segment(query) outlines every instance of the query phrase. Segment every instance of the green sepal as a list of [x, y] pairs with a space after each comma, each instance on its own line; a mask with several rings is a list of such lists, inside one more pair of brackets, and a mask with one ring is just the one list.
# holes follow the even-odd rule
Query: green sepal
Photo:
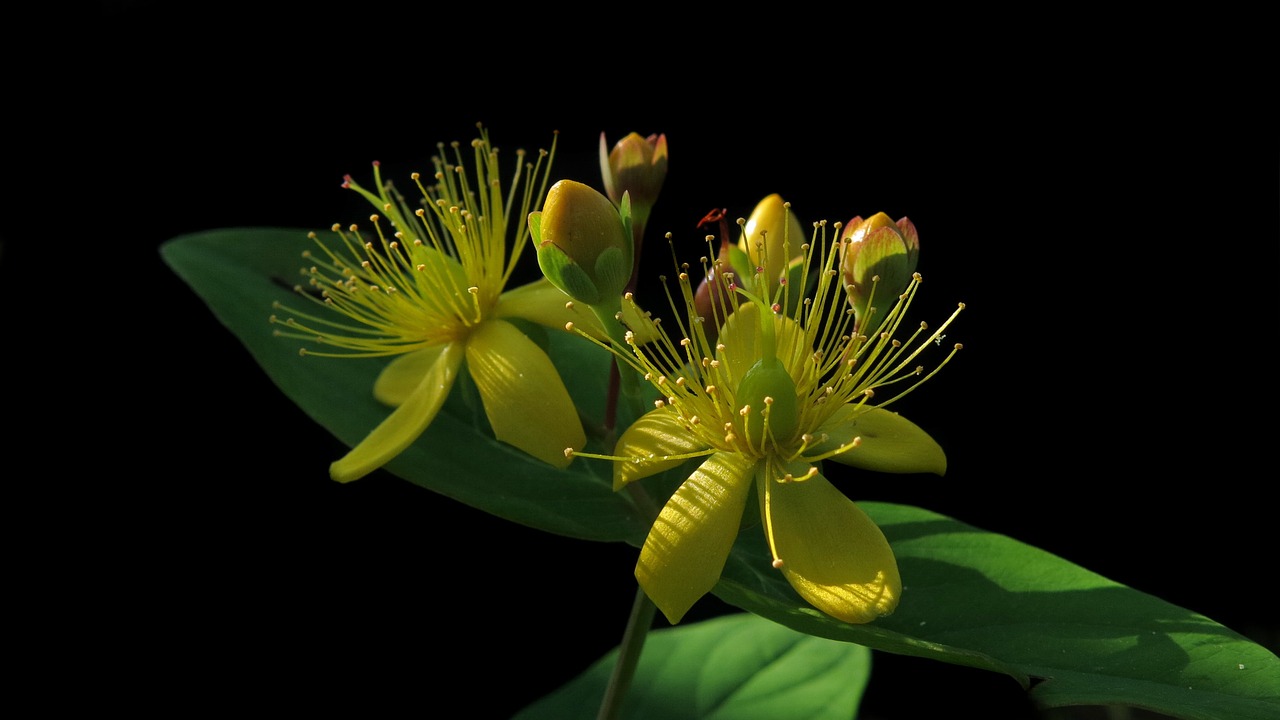
[[535, 247], [540, 246], [542, 241], [541, 224], [541, 211], [534, 211], [529, 214], [528, 219], [528, 226], [530, 233], [530, 237]]
[[619, 214], [623, 224], [625, 236], [633, 241], [625, 244], [625, 265], [627, 269], [627, 280], [629, 280], [634, 263], [636, 248], [636, 241], [634, 233], [634, 215], [629, 191], [623, 194], [619, 209]]
[[602, 295], [589, 275], [565, 253], [553, 244], [535, 246], [538, 263], [545, 277], [557, 287], [575, 300], [590, 305], [598, 304], [601, 300]]
[[[621, 289], [625, 287], [630, 278], [632, 266], [624, 257], [625, 253], [618, 248], [611, 247], [603, 251], [596, 259], [594, 276], [601, 286], [611, 289], [615, 287]], [[598, 290], [596, 295], [603, 295]], [[620, 296], [621, 292], [615, 293]]]

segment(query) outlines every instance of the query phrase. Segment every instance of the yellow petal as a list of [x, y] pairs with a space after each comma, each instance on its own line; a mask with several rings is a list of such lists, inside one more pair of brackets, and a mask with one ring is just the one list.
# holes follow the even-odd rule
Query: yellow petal
[[[637, 459], [629, 462], [614, 462], [613, 489], [618, 490], [634, 480], [645, 478], [675, 467], [688, 459], [688, 455], [708, 449], [707, 445], [696, 440], [691, 432], [686, 429], [673, 411], [666, 408], [653, 410], [640, 418], [624, 431], [615, 446], [613, 455]], [[671, 460], [670, 455], [683, 455]]]
[[757, 461], [735, 453], [718, 453], [709, 458], [680, 486], [664, 507], [646, 539], [635, 569], [636, 578], [647, 594], [672, 624], [677, 624], [693, 604], [715, 586], [736, 537]]
[[[725, 346], [724, 350], [717, 353], [717, 358], [727, 365], [730, 376], [738, 382], [760, 357], [758, 346], [762, 333], [759, 307], [754, 302], [744, 303], [728, 317], [720, 331], [719, 342]], [[776, 355], [799, 388], [812, 381], [813, 375], [812, 363], [806, 362], [812, 350], [804, 340], [804, 329], [789, 317], [774, 315], [776, 346]]]
[[599, 322], [587, 306], [565, 307], [570, 300], [569, 296], [544, 278], [504, 292], [495, 311], [497, 317], [508, 318], [512, 317], [525, 319], [552, 329], [563, 330], [567, 322], [573, 322], [582, 326], [598, 328]]
[[389, 461], [413, 443], [432, 422], [449, 393], [463, 358], [463, 349], [460, 343], [450, 343], [442, 346], [435, 362], [420, 379], [419, 383], [397, 408], [344, 457], [330, 465], [330, 474], [334, 480], [345, 483], [361, 478]]
[[488, 418], [497, 438], [559, 468], [565, 468], [571, 460], [563, 454], [566, 447], [581, 450], [585, 443], [585, 436], [575, 406], [556, 369], [544, 351], [511, 323], [495, 319], [483, 323], [472, 332], [466, 346], [466, 358], [469, 371], [477, 386]]
[[890, 473], [932, 473], [944, 476], [947, 466], [945, 451], [926, 432], [910, 421], [894, 412], [876, 407], [869, 408], [846, 405], [838, 410], [822, 425], [821, 432], [829, 439], [809, 452], [812, 457], [850, 442], [855, 437], [862, 438], [858, 446], [830, 458], [831, 460], [862, 469]]
[[[497, 317], [512, 317], [524, 319], [557, 330], [563, 330], [566, 323], [571, 322], [599, 340], [607, 341], [608, 337], [598, 318], [586, 305], [578, 304], [566, 307], [571, 299], [562, 291], [543, 278], [503, 293], [495, 312]], [[638, 342], [645, 344], [658, 337], [658, 331], [652, 320], [642, 315], [634, 305], [623, 302], [623, 322], [634, 331]]]
[[[576, 304], [571, 307], [565, 307], [571, 298], [545, 278], [504, 292], [495, 312], [499, 318], [520, 318], [560, 331], [564, 328], [564, 323], [572, 323], [600, 341], [608, 341], [608, 335], [596, 317], [586, 305]], [[622, 323], [633, 332], [641, 346], [659, 338], [658, 325], [632, 302], [622, 302]]]
[[718, 343], [725, 345], [724, 350], [717, 353], [717, 357], [727, 369], [728, 375], [738, 382], [760, 357], [757, 347], [762, 330], [760, 326], [759, 309], [755, 303], [745, 303], [728, 317], [720, 330]]
[[384, 368], [375, 382], [373, 391], [376, 399], [385, 404], [395, 407], [401, 405], [418, 387], [447, 349], [448, 345], [440, 345], [404, 354], [396, 358]]
[[[760, 503], [766, 531], [770, 530], [775, 556], [782, 561], [781, 570], [795, 590], [812, 605], [827, 614], [849, 623], [867, 623], [896, 609], [901, 593], [901, 581], [893, 551], [880, 529], [859, 507], [819, 474], [803, 481], [780, 483], [771, 478], [760, 478]], [[808, 465], [801, 463], [786, 469], [794, 474], [804, 474]]]

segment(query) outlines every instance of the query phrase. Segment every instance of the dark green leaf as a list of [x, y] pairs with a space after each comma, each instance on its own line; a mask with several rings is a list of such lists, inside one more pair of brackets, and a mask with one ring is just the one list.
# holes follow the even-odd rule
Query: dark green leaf
[[[802, 634], [750, 614], [728, 616], [650, 633], [621, 715], [623, 719], [702, 720], [850, 720], [855, 717], [870, 673], [870, 652], [863, 647]], [[595, 717], [617, 657], [616, 649], [590, 667], [583, 675], [516, 715], [516, 720], [589, 720]]]
[[[268, 322], [273, 302], [300, 304], [291, 286], [299, 282], [303, 251], [315, 248], [305, 229], [221, 229], [179, 237], [163, 245], [161, 255], [247, 348], [271, 379], [311, 417], [348, 445], [355, 445], [391, 411], [373, 398], [372, 384], [387, 360], [299, 357], [299, 342], [273, 336], [276, 327]], [[637, 542], [648, 529], [626, 494], [613, 492], [609, 467], [605, 463], [577, 461], [564, 473], [494, 439], [461, 398], [455, 397], [416, 443], [387, 465], [386, 469], [410, 481], [506, 519], [562, 535], [593, 540]], [[574, 378], [569, 385], [579, 406], [599, 413], [611, 358], [603, 351], [568, 333], [550, 333], [547, 340], [563, 376]], [[453, 395], [465, 395], [462, 382]]]
[[1032, 698], [1043, 707], [1114, 704], [1146, 708], [1188, 720], [1273, 720], [1280, 716], [1280, 659], [1259, 645], [1202, 616], [1114, 582], [1043, 551], [916, 507], [877, 503], [861, 503], [893, 544], [904, 583], [903, 599], [894, 614], [868, 625], [848, 625], [806, 606], [776, 570], [759, 531], [742, 533], [715, 593], [732, 604], [809, 634], [861, 644], [877, 649], [1007, 673], [1029, 688]]

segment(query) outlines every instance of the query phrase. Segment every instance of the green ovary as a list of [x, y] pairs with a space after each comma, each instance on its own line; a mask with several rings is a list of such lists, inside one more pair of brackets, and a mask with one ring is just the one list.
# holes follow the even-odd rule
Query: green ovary
[[797, 428], [797, 393], [794, 381], [786, 370], [776, 358], [768, 357], [756, 362], [747, 372], [737, 388], [736, 399], [739, 409], [747, 405], [750, 409], [742, 418], [745, 434], [753, 448], [761, 451], [765, 444], [765, 426], [767, 421], [770, 444], [785, 444], [794, 434]]

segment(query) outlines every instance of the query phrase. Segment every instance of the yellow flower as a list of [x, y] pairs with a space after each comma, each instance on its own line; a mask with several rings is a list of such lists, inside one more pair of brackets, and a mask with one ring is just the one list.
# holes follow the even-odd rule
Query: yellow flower
[[[270, 319], [289, 328], [276, 334], [313, 342], [322, 349], [303, 349], [301, 354], [340, 357], [398, 356], [379, 375], [373, 389], [376, 399], [396, 409], [347, 455], [331, 465], [331, 476], [340, 483], [358, 479], [387, 463], [414, 442], [434, 420], [464, 365], [473, 379], [495, 437], [559, 468], [569, 464], [564, 447], [582, 448], [586, 439], [575, 407], [550, 357], [511, 320], [524, 320], [560, 329], [570, 318], [591, 326], [593, 320], [566, 307], [566, 296], [544, 280], [510, 290], [504, 289], [529, 238], [525, 217], [543, 199], [554, 151], [541, 151], [535, 165], [519, 150], [513, 184], [505, 196], [500, 185], [498, 154], [483, 127], [472, 144], [474, 168], [468, 170], [461, 144], [450, 145], [452, 161], [441, 144], [432, 185], [415, 173], [411, 176], [424, 201], [414, 210], [390, 184], [383, 184], [378, 164], [374, 163], [375, 193], [346, 178], [344, 185], [366, 197], [381, 213], [370, 217], [374, 233], [333, 225], [338, 242], [323, 242], [313, 233], [320, 251], [305, 254], [311, 264], [302, 271], [317, 296], [301, 292], [324, 308], [312, 313], [276, 304], [282, 316]], [[513, 250], [507, 254], [507, 235], [515, 227]]]
[[[724, 284], [711, 318], [698, 315], [688, 273], [678, 275], [684, 307], [679, 324], [684, 336], [677, 343], [664, 333], [651, 345], [629, 340], [631, 363], [662, 396], [649, 411], [624, 432], [610, 457], [615, 463], [614, 488], [675, 468], [690, 458], [705, 458], [663, 507], [642, 548], [635, 572], [646, 592], [672, 623], [678, 622], [698, 599], [714, 587], [737, 535], [753, 486], [773, 562], [803, 599], [829, 615], [850, 623], [865, 623], [895, 610], [902, 586], [892, 549], [875, 523], [822, 475], [820, 462], [827, 459], [863, 469], [896, 473], [946, 472], [946, 454], [922, 429], [885, 407], [923, 383], [955, 354], [959, 344], [928, 375], [916, 364], [918, 356], [932, 347], [960, 311], [931, 333], [922, 322], [904, 342], [905, 316], [921, 280], [917, 273], [882, 323], [883, 332], [871, 338], [853, 333], [853, 316], [838, 278], [837, 248], [827, 248], [826, 223], [817, 223], [812, 243], [802, 245], [804, 274], [818, 273], [814, 297], [797, 302], [790, 287], [807, 287], [809, 278], [779, 286], [761, 270], [752, 283], [760, 294], [746, 292], [725, 268], [707, 267], [703, 271]], [[710, 341], [703, 325], [720, 325], [718, 340]], [[895, 389], [899, 391], [875, 404], [872, 397]]]

